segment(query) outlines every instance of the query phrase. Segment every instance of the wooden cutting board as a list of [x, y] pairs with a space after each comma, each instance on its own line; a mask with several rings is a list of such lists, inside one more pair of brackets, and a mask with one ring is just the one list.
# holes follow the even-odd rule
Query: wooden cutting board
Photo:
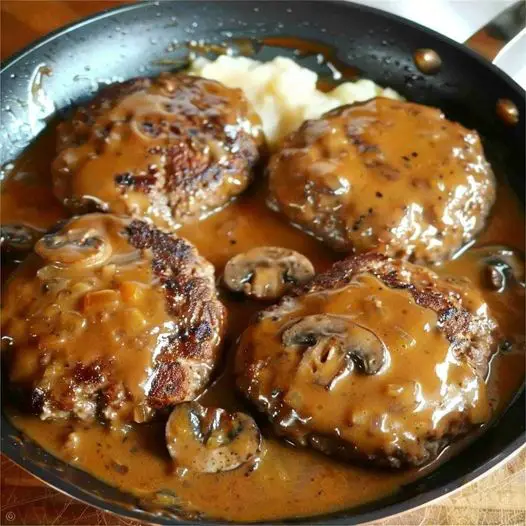
[[[524, 448], [521, 452], [482, 478], [452, 495], [430, 505], [375, 523], [374, 526], [475, 525], [517, 526], [526, 524], [526, 487], [525, 474], [526, 452]], [[76, 501], [47, 486], [20, 468], [2, 455], [0, 479], [1, 498], [0, 507], [0, 525], [122, 525], [137, 526], [138, 522], [117, 517]], [[5, 59], [34, 40], [59, 27], [95, 12], [129, 2], [112, 0], [102, 1], [52, 1], [2, 0], [1, 5], [1, 58]]]

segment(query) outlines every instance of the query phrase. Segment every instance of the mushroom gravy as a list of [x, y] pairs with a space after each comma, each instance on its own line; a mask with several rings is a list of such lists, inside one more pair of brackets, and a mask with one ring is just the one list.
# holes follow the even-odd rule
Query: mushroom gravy
[[[217, 474], [199, 474], [183, 468], [173, 469], [164, 438], [165, 421], [131, 425], [119, 430], [74, 421], [46, 422], [5, 405], [4, 409], [16, 427], [54, 455], [137, 497], [139, 506], [160, 513], [180, 513], [239, 521], [267, 520], [332, 512], [367, 502], [389, 494], [438, 465], [441, 459], [424, 468], [395, 472], [379, 471], [339, 462], [307, 449], [295, 448], [273, 437], [262, 422], [263, 441], [261, 458], [255, 469], [242, 468]], [[264, 189], [260, 181], [227, 207], [201, 222], [185, 226], [178, 232], [196, 245], [202, 255], [214, 264], [217, 277], [222, 276], [225, 263], [235, 255], [266, 244], [294, 249], [309, 258], [318, 272], [324, 270], [341, 257], [313, 238], [292, 227], [280, 216], [267, 208], [264, 202]], [[474, 248], [480, 245], [497, 244], [524, 250], [524, 217], [519, 203], [508, 187], [502, 184], [499, 188], [488, 226], [480, 235], [475, 246], [454, 260], [433, 269], [439, 273], [466, 276], [482, 287], [484, 297], [509, 340], [522, 341], [524, 337], [524, 294], [521, 288], [507, 288], [502, 292], [494, 292], [485, 286], [485, 278], [481, 271], [481, 256]], [[66, 212], [52, 195], [49, 170], [54, 153], [55, 136], [47, 131], [19, 158], [2, 184], [2, 224], [22, 224], [43, 231], [65, 216]], [[232, 346], [254, 313], [268, 304], [237, 296], [221, 288], [222, 299], [229, 311], [229, 327], [225, 348], [226, 358], [215, 381], [199, 399], [202, 404], [222, 407], [230, 411], [247, 410], [247, 406], [234, 391], [232, 373]], [[524, 381], [524, 354], [512, 346], [511, 351], [500, 352], [493, 358], [488, 379], [488, 395], [496, 415], [504, 410]], [[442, 458], [457, 450], [460, 444], [452, 447]]]
[[[458, 324], [454, 336], [448, 328], [448, 321], [433, 308], [432, 301], [447, 301], [444, 290], [449, 291], [455, 285], [437, 279], [433, 274], [407, 264], [400, 272], [394, 267], [378, 276], [358, 270], [346, 282], [287, 297], [275, 307], [262, 312], [242, 335], [236, 358], [236, 382], [240, 389], [259, 409], [267, 414], [277, 432], [299, 445], [308, 445], [347, 460], [360, 457], [368, 462], [399, 467], [407, 462], [421, 466], [440, 445], [440, 439], [469, 429], [469, 425], [485, 423], [490, 417], [486, 386], [473, 361], [466, 358], [459, 345], [464, 329]], [[473, 344], [472, 355], [483, 354], [493, 341], [491, 329], [495, 324], [485, 316], [486, 305], [478, 293], [465, 287], [457, 289], [471, 312], [482, 313], [474, 323], [487, 337], [488, 345], [478, 348]], [[411, 288], [394, 288], [398, 276], [407, 276]], [[421, 282], [433, 281], [433, 295], [426, 296]], [[454, 312], [455, 307], [450, 304], [439, 311]], [[386, 278], [395, 275], [390, 284]]]
[[[143, 222], [101, 213], [78, 216], [42, 237], [6, 285], [3, 295], [2, 329], [9, 352], [9, 383], [20, 404], [45, 420], [74, 417], [90, 423], [98, 416], [120, 429], [128, 420], [141, 423], [151, 419], [156, 409], [194, 398], [208, 383], [219, 354], [225, 325], [225, 310], [215, 293], [214, 270], [187, 241], [156, 230]], [[177, 293], [190, 287], [193, 297]]]

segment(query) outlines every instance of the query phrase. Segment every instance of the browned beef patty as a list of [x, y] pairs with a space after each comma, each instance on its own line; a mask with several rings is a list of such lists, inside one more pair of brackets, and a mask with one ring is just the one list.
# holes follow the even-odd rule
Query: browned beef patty
[[193, 399], [204, 389], [219, 358], [220, 346], [225, 327], [225, 309], [217, 298], [212, 265], [200, 256], [194, 246], [184, 239], [164, 233], [141, 221], [104, 214], [89, 214], [71, 220], [37, 242], [34, 253], [12, 274], [3, 291], [2, 334], [9, 343], [8, 366], [10, 385], [42, 420], [75, 417], [85, 420], [133, 421], [140, 422], [150, 419], [157, 409]]
[[291, 134], [271, 159], [269, 165], [269, 206], [284, 213], [290, 221], [339, 250], [361, 253], [372, 248], [381, 248], [387, 255], [406, 258], [414, 262], [437, 262], [448, 258], [464, 244], [470, 241], [484, 225], [495, 196], [494, 176], [486, 159], [477, 133], [445, 119], [440, 110], [412, 103], [381, 98], [338, 108], [315, 120], [306, 121], [297, 132]]
[[72, 117], [58, 126], [58, 154], [52, 166], [55, 195], [75, 211], [84, 211], [93, 207], [140, 218], [151, 218], [158, 226], [178, 225], [198, 218], [223, 205], [246, 188], [252, 179], [254, 166], [258, 161], [263, 140], [259, 119], [240, 89], [230, 89], [215, 81], [187, 75], [165, 73], [156, 78], [139, 78], [104, 88], [91, 103], [77, 108]]
[[394, 467], [423, 464], [434, 458], [444, 446], [470, 429], [488, 420], [490, 413], [484, 380], [490, 357], [496, 346], [497, 329], [480, 294], [467, 283], [441, 278], [426, 268], [372, 253], [347, 259], [259, 314], [241, 337], [236, 356], [236, 383], [241, 391], [270, 421], [277, 434], [299, 445], [308, 446], [341, 458]]

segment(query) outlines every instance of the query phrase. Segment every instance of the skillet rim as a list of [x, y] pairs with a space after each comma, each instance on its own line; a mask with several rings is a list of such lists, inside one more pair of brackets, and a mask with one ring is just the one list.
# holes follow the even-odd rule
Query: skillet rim
[[[428, 503], [453, 493], [496, 467], [515, 454], [519, 454], [526, 441], [526, 430], [523, 430], [505, 447], [489, 459], [463, 476], [458, 476], [448, 483], [397, 502], [382, 504], [382, 498], [365, 504], [372, 505], [378, 501], [381, 507], [366, 511], [359, 511], [360, 507], [349, 508], [328, 514], [260, 522], [254, 524], [349, 524], [357, 524], [390, 517], [419, 508]], [[60, 473], [47, 471], [37, 461], [24, 459], [19, 447], [10, 441], [10, 437], [2, 431], [1, 442], [1, 452], [24, 469], [58, 491], [107, 512], [120, 516], [126, 516], [145, 521], [142, 512], [103, 498], [61, 478]], [[309, 0], [305, 3], [336, 5], [346, 9], [368, 12], [384, 19], [387, 23], [392, 22], [410, 27], [446, 45], [460, 53], [469, 56], [507, 84], [517, 96], [524, 100], [526, 91], [506, 73], [473, 50], [433, 30], [412, 21], [377, 8], [342, 0]], [[112, 16], [145, 8], [160, 7], [160, 2], [141, 1], [136, 3], [107, 9], [56, 29], [32, 42], [0, 63], [0, 75], [5, 75], [12, 66], [41, 47], [77, 29]], [[490, 427], [496, 426], [503, 415], [524, 396], [524, 383], [506, 409]], [[161, 516], [159, 524], [196, 524], [182, 518], [169, 519]], [[211, 526], [225, 524], [219, 519], [213, 519], [200, 522]], [[2, 410], [1, 422], [19, 433], [5, 416]], [[71, 469], [87, 473], [72, 466], [68, 464]], [[242, 3], [262, 3], [248, 0]], [[46, 451], [30, 439], [40, 450]], [[295, 3], [286, 0], [278, 3]], [[354, 509], [359, 510], [352, 515]], [[109, 487], [105, 482], [98, 481]]]
[[[477, 52], [466, 45], [458, 42], [432, 29], [426, 27], [416, 22], [378, 8], [356, 3], [351, 0], [305, 0], [305, 3], [314, 3], [322, 5], [331, 4], [360, 11], [369, 12], [390, 21], [409, 26], [428, 35], [473, 58], [478, 62], [500, 77], [513, 89], [518, 91], [524, 98], [526, 90], [500, 68]], [[86, 16], [75, 22], [60, 27], [33, 41], [6, 59], [0, 61], [0, 75], [4, 74], [10, 67], [30, 53], [44, 45], [68, 33], [91, 23], [115, 15], [144, 8], [159, 7], [161, 2], [150, 2], [146, 0], [141, 1], [123, 6], [106, 9], [93, 15]], [[277, 3], [287, 3], [295, 4], [295, 0], [272, 0]], [[244, 3], [259, 3], [263, 0], [239, 0]], [[213, 0], [217, 2], [229, 2], [234, 0]], [[202, 0], [194, 0], [199, 2]]]

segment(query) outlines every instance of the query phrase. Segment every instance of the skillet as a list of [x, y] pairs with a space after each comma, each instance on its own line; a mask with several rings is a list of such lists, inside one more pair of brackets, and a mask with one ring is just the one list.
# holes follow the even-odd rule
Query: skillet
[[[310, 1], [298, 2], [255, 1], [247, 2], [181, 1], [137, 4], [108, 11], [56, 32], [11, 58], [0, 70], [2, 91], [0, 142], [0, 162], [4, 164], [17, 156], [42, 129], [51, 113], [60, 113], [73, 103], [91, 96], [102, 83], [155, 74], [167, 69], [158, 59], [177, 59], [181, 50], [165, 51], [173, 42], [200, 39], [213, 43], [239, 37], [255, 39], [272, 36], [291, 36], [323, 43], [337, 50], [337, 58], [355, 67], [366, 77], [382, 85], [390, 86], [412, 101], [441, 107], [450, 118], [480, 132], [488, 158], [500, 179], [505, 178], [524, 204], [525, 166], [525, 112], [524, 91], [506, 75], [470, 50], [416, 24], [378, 10], [345, 2]], [[355, 524], [378, 519], [410, 509], [442, 496], [481, 475], [517, 450], [525, 441], [525, 394], [523, 388], [507, 410], [487, 432], [459, 455], [425, 477], [404, 487], [392, 496], [333, 515], [301, 520], [302, 524]], [[126, 516], [163, 524], [185, 524], [184, 520], [155, 515], [138, 507], [134, 498], [54, 458], [30, 441], [23, 441], [2, 413], [2, 451], [20, 465], [59, 490], [95, 506]], [[420, 48], [432, 48], [443, 59], [440, 71], [433, 75], [425, 75], [414, 66], [413, 53]], [[518, 109], [519, 121], [515, 126], [506, 124], [496, 113], [498, 99], [510, 99]], [[262, 48], [256, 57], [265, 60], [277, 54], [291, 54], [290, 49]], [[50, 67], [54, 74], [43, 80], [44, 91], [39, 89], [43, 66]]]

